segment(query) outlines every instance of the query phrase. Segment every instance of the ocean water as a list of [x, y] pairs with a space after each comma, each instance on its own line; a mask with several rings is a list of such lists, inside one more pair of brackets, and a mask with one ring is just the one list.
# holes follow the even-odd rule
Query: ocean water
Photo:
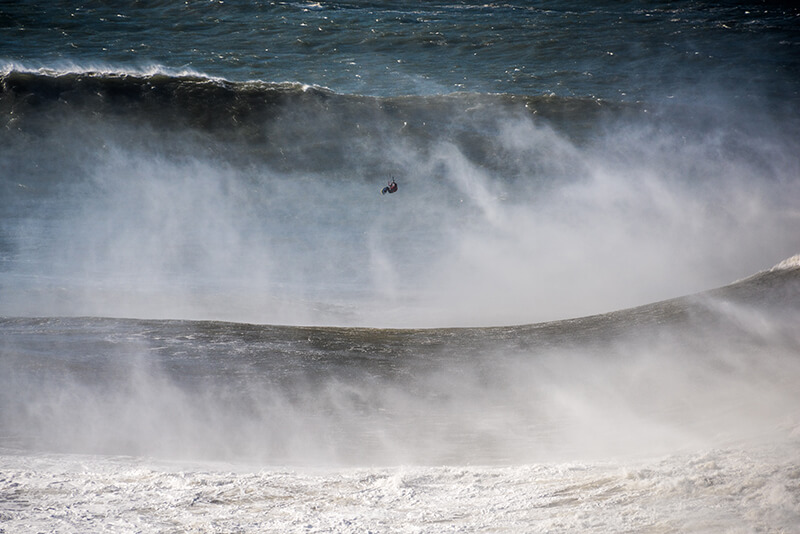
[[[800, 8], [781, 2], [573, 2], [93, 2], [0, 2], [0, 532], [800, 532], [800, 131]], [[384, 196], [380, 190], [394, 177], [400, 189]]]

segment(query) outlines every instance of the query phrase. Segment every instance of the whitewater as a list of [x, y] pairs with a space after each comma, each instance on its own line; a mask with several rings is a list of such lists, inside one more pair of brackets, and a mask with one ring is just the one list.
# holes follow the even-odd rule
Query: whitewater
[[[0, 3], [0, 533], [173, 532], [604, 532], [800, 532], [800, 90], [800, 10], [780, 3], [512, 2], [316, 2]], [[391, 178], [399, 191], [380, 195]]]

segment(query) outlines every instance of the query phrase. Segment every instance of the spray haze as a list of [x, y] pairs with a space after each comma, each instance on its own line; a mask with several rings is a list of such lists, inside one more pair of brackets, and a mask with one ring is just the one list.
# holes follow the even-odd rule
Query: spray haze
[[[720, 108], [603, 108], [589, 120], [583, 106], [578, 129], [552, 118], [571, 113], [558, 98], [530, 99], [522, 107], [513, 97], [485, 95], [385, 99], [344, 95], [290, 84], [230, 84], [193, 77], [138, 77], [83, 73], [54, 81], [46, 75], [16, 81], [44, 102], [31, 107], [32, 96], [15, 101], [14, 150], [2, 153], [3, 167], [15, 170], [5, 187], [1, 314], [19, 317], [65, 316], [73, 319], [7, 319], [3, 344], [5, 439], [46, 450], [297, 464], [510, 463], [664, 452], [695, 444], [711, 446], [758, 435], [783, 437], [797, 425], [796, 403], [796, 282], [793, 274], [744, 300], [714, 296], [703, 304], [670, 301], [615, 314], [541, 324], [536, 322], [607, 312], [719, 286], [775, 263], [798, 251], [795, 136], [763, 115], [743, 134], [740, 119], [719, 115]], [[67, 340], [46, 363], [35, 358], [52, 339]], [[421, 330], [322, 329], [320, 325], [430, 328]], [[401, 185], [397, 194], [381, 196], [379, 190], [393, 174]], [[785, 289], [790, 299], [784, 310], [770, 299]], [[302, 325], [297, 327], [249, 326], [243, 323]], [[476, 326], [471, 329], [429, 330], [447, 326]], [[530, 324], [494, 330], [487, 325]]]
[[[795, 174], [798, 168], [786, 130], [762, 119], [758, 130], [739, 131], [737, 122], [721, 117], [711, 125], [698, 125], [666, 108], [654, 121], [641, 111], [626, 119], [597, 123], [578, 140], [502, 101], [471, 102], [472, 96], [416, 102], [339, 97], [287, 87], [267, 91], [287, 91], [287, 103], [239, 109], [242, 125], [228, 131], [213, 116], [230, 112], [228, 105], [206, 111], [208, 129], [156, 129], [159, 101], [128, 102], [110, 125], [80, 116], [35, 112], [25, 127], [42, 142], [5, 155], [6, 166], [26, 168], [20, 187], [6, 186], [21, 215], [9, 233], [10, 267], [5, 270], [3, 313], [221, 319], [267, 323], [414, 326], [481, 325], [531, 322], [602, 312], [702, 290], [753, 272], [798, 250]], [[376, 192], [391, 174], [402, 184], [398, 194], [383, 199]], [[189, 79], [180, 83], [216, 96], [226, 89]], [[187, 111], [205, 102], [185, 101]], [[47, 121], [49, 133], [35, 133]], [[256, 101], [249, 86], [245, 98]]]
[[[427, 330], [274, 327], [215, 322], [147, 321], [101, 319], [5, 319], [2, 362], [3, 444], [30, 449], [101, 454], [148, 456], [184, 460], [218, 460], [275, 465], [507, 464], [656, 455], [697, 448], [726, 447], [742, 442], [784, 443], [800, 429], [796, 384], [800, 376], [797, 332], [798, 269], [795, 265], [760, 275], [711, 294], [665, 302], [601, 316], [521, 327]], [[59, 353], [47, 358], [31, 356], [46, 353], [53, 340], [60, 340]]]

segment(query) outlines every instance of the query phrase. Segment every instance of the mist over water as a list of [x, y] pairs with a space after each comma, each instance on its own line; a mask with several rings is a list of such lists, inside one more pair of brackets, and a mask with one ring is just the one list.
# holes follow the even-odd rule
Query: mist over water
[[3, 446], [86, 454], [150, 456], [183, 461], [223, 461], [262, 465], [329, 466], [374, 465], [482, 465], [645, 457], [748, 443], [779, 445], [796, 439], [800, 421], [796, 384], [800, 374], [796, 328], [798, 286], [796, 257], [793, 266], [732, 287], [727, 293], [658, 304], [628, 312], [529, 327], [489, 329], [391, 330], [274, 327], [211, 322], [138, 321], [103, 319], [7, 319], [3, 321]]
[[[794, 123], [778, 123], [756, 109], [745, 133], [738, 117], [721, 114], [721, 105], [696, 108], [716, 117], [713, 122], [678, 107], [599, 116], [578, 135], [561, 124], [491, 98], [458, 115], [437, 99], [420, 101], [415, 124], [409, 112], [325, 95], [330, 114], [287, 106], [257, 130], [272, 140], [286, 127], [286, 141], [260, 149], [237, 137], [238, 130], [200, 128], [158, 129], [159, 114], [101, 120], [87, 120], [82, 113], [45, 113], [21, 118], [23, 136], [1, 158], [15, 180], [5, 180], [2, 292], [3, 338], [3, 445], [23, 450], [290, 466], [505, 465], [644, 457], [747, 443], [793, 444], [799, 427], [796, 276], [737, 300], [712, 296], [695, 306], [664, 304], [643, 313], [493, 331], [486, 326], [534, 323], [603, 313], [718, 287], [770, 267], [799, 250]], [[401, 327], [479, 326], [474, 330], [374, 330], [310, 328], [319, 325]], [[397, 194], [380, 196], [380, 190], [392, 174], [401, 185]], [[146, 321], [88, 319], [84, 316], [138, 318]], [[302, 325], [285, 329], [239, 323]], [[203, 319], [208, 323], [172, 322], [158, 319]], [[302, 148], [292, 135], [309, 132]]]
[[[4, 322], [4, 445], [42, 451], [304, 466], [514, 464], [655, 455], [738, 443], [791, 440], [797, 428], [796, 281], [738, 300], [710, 297], [699, 305], [656, 304], [652, 311], [494, 331], [488, 326], [528, 324], [604, 313], [720, 287], [769, 267], [800, 250], [795, 119], [782, 121], [761, 109], [742, 110], [723, 100], [677, 105], [588, 108], [558, 99], [517, 100], [486, 95], [388, 99], [353, 97], [295, 86], [240, 86], [193, 78], [88, 74], [64, 78], [8, 79], [19, 95], [61, 95], [31, 107], [32, 97], [15, 97], [12, 149], [0, 155], [5, 170], [0, 315], [16, 318]], [[474, 330], [379, 330], [311, 328], [325, 326], [402, 328], [481, 327]], [[168, 106], [152, 94], [164, 85], [185, 100]], [[379, 193], [392, 175], [401, 187], [393, 196]], [[772, 297], [785, 289], [786, 307]], [[301, 326], [286, 329], [240, 323]]]
[[[415, 117], [424, 130], [414, 131], [407, 115], [334, 99], [332, 111], [309, 114], [290, 105], [261, 129], [271, 137], [291, 119], [293, 132], [307, 132], [306, 144], [284, 143], [260, 152], [226, 134], [200, 130], [162, 131], [145, 122], [137, 126], [115, 120], [98, 123], [69, 113], [28, 119], [48, 122], [36, 143], [15, 139], [15, 150], [4, 152], [5, 186], [1, 311], [7, 315], [82, 315], [161, 318], [220, 319], [262, 323], [386, 326], [455, 326], [527, 323], [603, 312], [720, 286], [772, 265], [799, 250], [797, 199], [796, 125], [724, 107], [670, 108], [634, 112], [632, 118], [599, 118], [578, 139], [519, 107], [505, 108], [489, 99], [477, 104], [482, 110], [454, 115], [430, 103]], [[382, 197], [378, 192], [391, 175], [401, 184], [398, 194]], [[332, 133], [342, 110], [352, 114], [338, 139]], [[287, 171], [286, 158], [307, 171]], [[700, 119], [709, 113], [716, 120], [708, 125]], [[291, 144], [295, 153], [280, 155]]]

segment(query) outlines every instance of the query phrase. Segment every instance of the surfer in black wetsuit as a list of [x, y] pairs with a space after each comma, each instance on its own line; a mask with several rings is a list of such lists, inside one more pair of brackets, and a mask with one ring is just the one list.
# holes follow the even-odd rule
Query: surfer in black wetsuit
[[382, 193], [383, 194], [389, 193], [393, 193], [397, 191], [398, 187], [394, 179], [392, 178], [390, 182], [388, 183], [387, 187], [383, 188]]

